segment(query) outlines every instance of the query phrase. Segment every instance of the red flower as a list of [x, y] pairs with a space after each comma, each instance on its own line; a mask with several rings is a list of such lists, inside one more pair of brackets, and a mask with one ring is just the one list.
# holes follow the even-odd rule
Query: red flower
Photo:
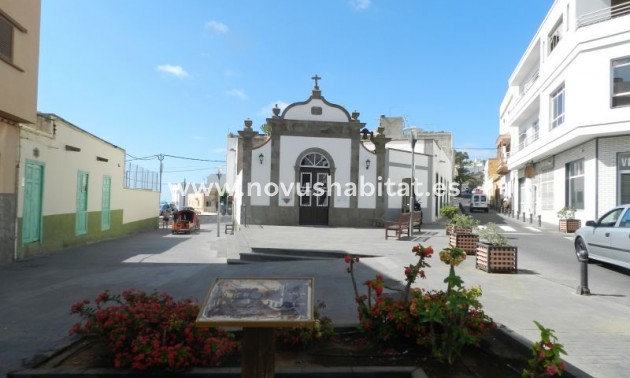
[[546, 368], [546, 374], [550, 376], [553, 376], [557, 374], [558, 373], [558, 369], [556, 365], [552, 364]]
[[406, 276], [410, 276], [413, 272], [413, 267], [411, 266], [409, 266], [405, 268], [405, 274]]
[[352, 256], [348, 255], [346, 256], [345, 257], [345, 261], [346, 263], [350, 263], [352, 260]]
[[426, 276], [424, 270], [420, 270], [419, 273], [420, 277], [424, 279], [426, 278]]
[[434, 251], [432, 247], [431, 246], [427, 246], [429, 247], [424, 248], [423, 253], [424, 257], [430, 257], [432, 255]]
[[376, 286], [375, 289], [376, 294], [378, 295], [382, 294], [383, 290], [382, 286]]

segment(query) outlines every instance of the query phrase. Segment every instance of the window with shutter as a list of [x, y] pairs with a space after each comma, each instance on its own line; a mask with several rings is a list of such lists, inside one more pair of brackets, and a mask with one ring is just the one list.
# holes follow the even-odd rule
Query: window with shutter
[[13, 53], [13, 25], [4, 17], [0, 14], [0, 58], [7, 60], [10, 62], [12, 61]]

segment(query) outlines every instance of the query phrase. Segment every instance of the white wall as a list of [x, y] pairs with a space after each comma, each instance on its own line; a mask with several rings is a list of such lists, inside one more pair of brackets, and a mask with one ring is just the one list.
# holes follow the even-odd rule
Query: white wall
[[[116, 199], [117, 206], [112, 206], [112, 210], [117, 209], [123, 209], [123, 224], [155, 217], [158, 212], [159, 192], [155, 192], [143, 190], [118, 188], [120, 189], [115, 191], [112, 184], [112, 191], [111, 198], [113, 203], [115, 197]], [[101, 210], [100, 206], [96, 209], [89, 209], [90, 211]], [[99, 193], [98, 197], [101, 198]]]
[[[372, 209], [376, 208], [376, 202], [377, 194], [376, 190], [377, 180], [376, 174], [377, 166], [377, 158], [375, 154], [363, 147], [362, 143], [359, 149], [359, 168], [358, 208], [365, 208]], [[373, 195], [368, 195], [371, 188], [367, 185], [369, 184], [373, 185], [374, 191]], [[367, 170], [365, 162], [369, 159], [370, 161], [370, 166]], [[361, 186], [365, 184], [366, 189], [362, 191]]]
[[[306, 104], [294, 106], [286, 110], [283, 119], [292, 120], [317, 121], [340, 122], [348, 122], [350, 120], [346, 113], [339, 108], [329, 106], [321, 99], [313, 99]], [[322, 107], [322, 115], [315, 115], [311, 114], [311, 107]]]
[[[259, 147], [252, 150], [251, 155], [251, 184], [260, 183], [260, 194], [256, 188], [257, 187], [252, 187], [250, 199], [252, 206], [270, 206], [270, 197], [265, 194], [265, 185], [270, 183], [271, 177], [271, 138], [266, 143]], [[263, 162], [261, 165], [259, 157], [261, 153], [264, 155]]]
[[[397, 194], [388, 197], [387, 208], [392, 209], [401, 209], [402, 201], [402, 196], [399, 195], [398, 188], [398, 184], [402, 183], [404, 178], [411, 178], [411, 156], [410, 151], [403, 151], [392, 149], [388, 149], [389, 162], [388, 173], [389, 181], [395, 184], [391, 186], [391, 190]], [[417, 191], [418, 199], [422, 200], [423, 205], [426, 206], [427, 191], [432, 196], [432, 184], [429, 180], [429, 173], [427, 169], [429, 160], [428, 156], [416, 153], [414, 160], [416, 169], [414, 175]], [[384, 186], [384, 194], [386, 189]]]

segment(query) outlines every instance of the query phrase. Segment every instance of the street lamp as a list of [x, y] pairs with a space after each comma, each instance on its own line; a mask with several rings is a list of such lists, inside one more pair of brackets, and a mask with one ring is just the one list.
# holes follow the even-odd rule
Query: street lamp
[[221, 173], [220, 168], [217, 168], [217, 172], [216, 175], [218, 179], [217, 196], [217, 237], [221, 236], [220, 235], [220, 193], [221, 187], [220, 182], [221, 184], [221, 178], [222, 174]]
[[409, 226], [409, 232], [408, 234], [410, 238], [413, 237], [413, 229], [415, 197], [414, 193], [415, 185], [415, 145], [417, 141], [418, 129], [415, 127], [410, 127], [405, 129], [408, 134], [410, 139], [411, 149], [411, 175], [410, 190], [409, 211], [410, 215]]

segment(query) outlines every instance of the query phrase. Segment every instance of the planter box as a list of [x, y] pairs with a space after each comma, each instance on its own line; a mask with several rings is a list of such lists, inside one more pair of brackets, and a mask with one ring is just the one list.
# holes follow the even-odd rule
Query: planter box
[[485, 271], [489, 273], [498, 272], [508, 273], [517, 272], [517, 265], [518, 249], [514, 246], [495, 246], [485, 243], [477, 243], [476, 256], [476, 268]]
[[569, 233], [574, 233], [577, 229], [581, 227], [581, 220], [577, 219], [560, 219], [559, 224], [559, 230], [560, 232]]
[[463, 249], [466, 253], [470, 255], [474, 255], [476, 251], [478, 240], [478, 235], [469, 233], [452, 233], [449, 240], [450, 245]]

